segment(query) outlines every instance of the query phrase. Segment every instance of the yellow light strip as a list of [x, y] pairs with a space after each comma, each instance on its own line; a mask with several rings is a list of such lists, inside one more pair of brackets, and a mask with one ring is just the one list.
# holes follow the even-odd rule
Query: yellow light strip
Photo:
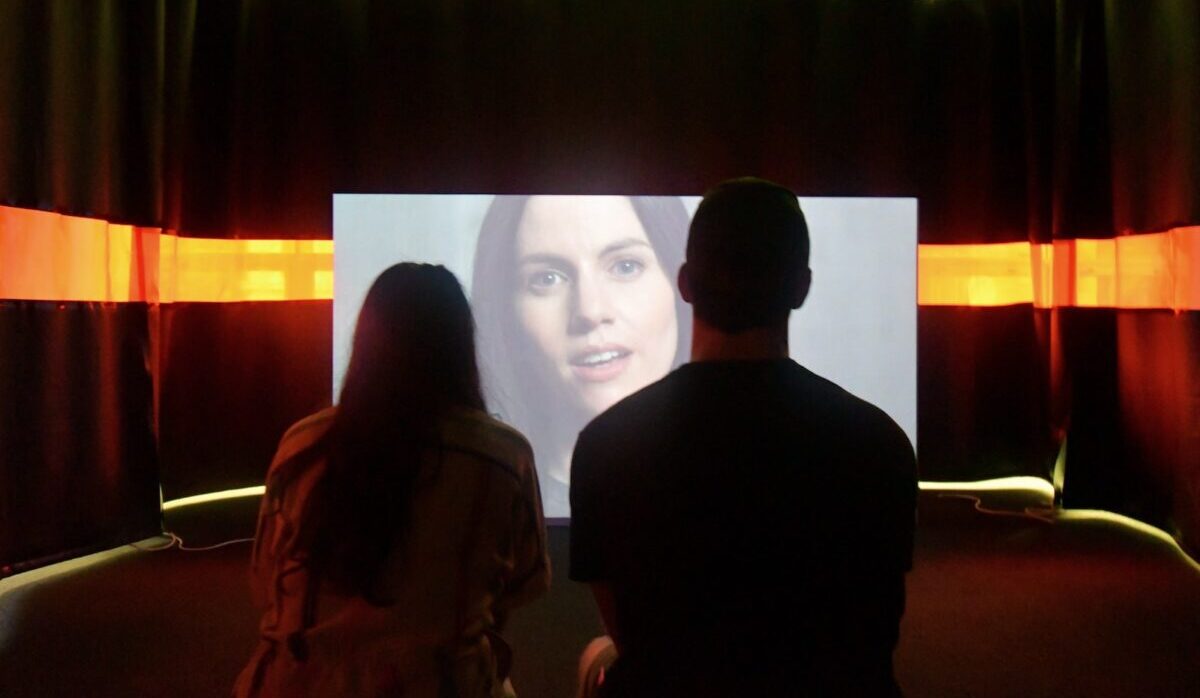
[[265, 486], [254, 486], [207, 493], [162, 502], [162, 510], [167, 511], [179, 508], [210, 502], [230, 499], [263, 495], [265, 491]]
[[[987, 480], [954, 482], [950, 481], [919, 481], [919, 488], [924, 491], [955, 491], [962, 492], [985, 491], [1025, 491], [1042, 495], [1053, 501], [1055, 494], [1053, 486], [1046, 480], [1032, 476], [1014, 476]], [[261, 485], [249, 487], [217, 491], [165, 501], [162, 506], [163, 511], [205, 503], [243, 497], [260, 496], [264, 494], [265, 487]]]
[[[978, 481], [919, 481], [919, 490], [937, 492], [1027, 492], [1040, 495], [1052, 504], [1056, 494], [1053, 484], [1044, 479], [1033, 476], [1011, 476]], [[1200, 565], [1183, 550], [1176, 539], [1163, 530], [1124, 515], [1098, 510], [1057, 510], [1054, 515], [1054, 520], [1067, 522], [1090, 521], [1100, 521], [1114, 523], [1153, 537], [1171, 546], [1193, 568], [1200, 572]], [[260, 496], [266, 491], [263, 485], [207, 493], [166, 501], [162, 507], [164, 511], [205, 503], [243, 497]]]
[[939, 492], [947, 491], [962, 492], [1023, 491], [1041, 495], [1053, 503], [1056, 493], [1052, 484], [1044, 479], [1032, 476], [1013, 476], [977, 481], [920, 481], [918, 485], [920, 490]]
[[[133, 546], [126, 545], [0, 579], [0, 597], [23, 586], [138, 552]], [[1172, 547], [1185, 563], [1200, 574], [1200, 563], [1189, 556], [1172, 536], [1163, 530], [1124, 515], [1100, 510], [1059, 510], [1053, 520], [1067, 522], [1102, 522], [1113, 523], [1154, 538]], [[1032, 476], [1016, 476], [973, 482], [923, 481], [918, 484], [922, 491], [1003, 491], [1024, 490], [1046, 495], [1052, 500], [1054, 495], [1053, 487], [1047, 481]], [[262, 485], [203, 494], [167, 501], [162, 504], [163, 511], [214, 501], [261, 495], [265, 489]], [[160, 538], [149, 538], [135, 544], [142, 546], [152, 546], [160, 542]]]
[[1067, 509], [1056, 512], [1055, 521], [1076, 522], [1102, 522], [1113, 523], [1133, 530], [1137, 532], [1154, 538], [1172, 547], [1189, 565], [1194, 570], [1200, 573], [1200, 564], [1187, 553], [1173, 536], [1159, 528], [1121, 514], [1100, 510], [1078, 510]]
[[[1154, 538], [1168, 545], [1193, 569], [1200, 573], [1200, 564], [1186, 552], [1175, 538], [1164, 530], [1125, 515], [1101, 510], [1067, 509], [1055, 509], [1050, 520], [1056, 522], [1100, 522], [1113, 523]], [[1044, 479], [1030, 476], [1015, 476], [972, 482], [924, 481], [918, 482], [921, 491], [950, 492], [963, 492], [1024, 491], [1042, 495], [1052, 506], [1056, 494], [1054, 486]]]

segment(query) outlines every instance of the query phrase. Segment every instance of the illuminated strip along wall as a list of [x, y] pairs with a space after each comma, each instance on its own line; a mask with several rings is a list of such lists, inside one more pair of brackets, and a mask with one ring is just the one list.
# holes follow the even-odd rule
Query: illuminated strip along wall
[[332, 299], [333, 293], [333, 242], [329, 240], [236, 240], [181, 237], [158, 228], [111, 224], [105, 221], [26, 209], [0, 207], [0, 298], [30, 300], [170, 303], [191, 301], [206, 302], [269, 301]]
[[[130, 226], [36, 210], [0, 206], [0, 299], [57, 301], [144, 302], [154, 303], [313, 300], [333, 298], [333, 242], [329, 240], [251, 240], [188, 238], [158, 228]], [[1042, 308], [1061, 306], [1186, 310], [1200, 310], [1200, 225], [1109, 239], [1076, 239], [1044, 244], [1025, 243], [920, 245], [918, 255], [918, 304], [926, 306], [998, 306], [1030, 303]]]

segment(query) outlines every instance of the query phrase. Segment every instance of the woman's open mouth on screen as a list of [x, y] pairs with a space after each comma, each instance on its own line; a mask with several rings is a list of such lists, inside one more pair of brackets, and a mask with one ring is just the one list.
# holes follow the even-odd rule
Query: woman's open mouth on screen
[[581, 351], [571, 354], [568, 361], [575, 376], [579, 379], [586, 382], [606, 382], [619, 376], [627, 369], [631, 360], [632, 351], [622, 345], [609, 345], [588, 347]]

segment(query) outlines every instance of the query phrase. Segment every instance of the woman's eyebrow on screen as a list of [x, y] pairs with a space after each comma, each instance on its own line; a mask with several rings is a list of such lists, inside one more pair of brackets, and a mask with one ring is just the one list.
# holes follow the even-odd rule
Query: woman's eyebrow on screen
[[557, 254], [547, 253], [531, 253], [521, 257], [518, 263], [521, 266], [549, 266], [557, 269], [570, 270], [574, 270], [575, 264], [563, 256]]
[[[540, 252], [532, 252], [521, 257], [518, 264], [523, 265], [537, 265], [542, 264], [572, 268], [575, 264], [560, 254]], [[650, 243], [643, 239], [629, 237], [610, 243], [600, 250], [596, 257], [602, 258], [631, 247], [645, 247], [654, 250]]]
[[631, 247], [635, 247], [639, 246], [654, 249], [646, 239], [633, 238], [631, 237], [616, 241], [605, 246], [600, 252], [598, 256], [602, 258]]

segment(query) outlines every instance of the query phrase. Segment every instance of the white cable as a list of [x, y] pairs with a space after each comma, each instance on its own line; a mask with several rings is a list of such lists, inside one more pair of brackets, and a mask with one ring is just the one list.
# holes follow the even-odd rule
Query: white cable
[[179, 548], [181, 551], [192, 552], [212, 550], [236, 544], [248, 542], [252, 542], [254, 537], [235, 539], [212, 545], [196, 547], [189, 547], [184, 545], [182, 539], [179, 539]]
[[181, 551], [190, 552], [195, 552], [212, 550], [240, 543], [251, 542], [255, 539], [253, 537], [234, 539], [207, 546], [187, 546], [181, 537], [174, 533], [169, 531], [162, 534], [170, 539], [165, 545], [154, 547], [145, 547], [130, 543], [128, 546], [142, 552], [159, 552], [169, 550], [175, 548]]
[[134, 543], [129, 543], [128, 546], [136, 550], [144, 552], [156, 552], [168, 550], [176, 546], [180, 541], [178, 537], [174, 534], [169, 532], [164, 532], [162, 536], [168, 537], [169, 541], [164, 545], [152, 547], [146, 547], [140, 546]]

